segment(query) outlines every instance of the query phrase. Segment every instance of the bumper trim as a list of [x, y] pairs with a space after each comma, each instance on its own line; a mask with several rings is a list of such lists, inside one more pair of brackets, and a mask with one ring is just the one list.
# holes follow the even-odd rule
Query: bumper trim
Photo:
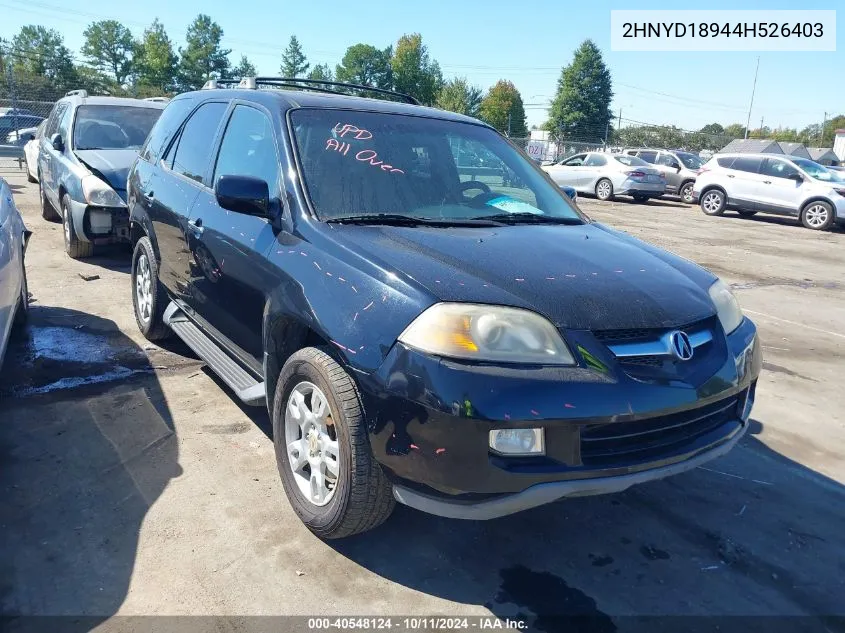
[[449, 501], [429, 495], [398, 485], [394, 486], [393, 493], [396, 500], [415, 509], [442, 517], [469, 520], [487, 520], [497, 518], [542, 505], [567, 497], [598, 495], [624, 491], [631, 486], [672, 476], [695, 468], [730, 451], [744, 435], [749, 425], [744, 422], [742, 428], [732, 437], [716, 446], [687, 459], [668, 465], [624, 475], [546, 483], [534, 485], [521, 492], [487, 501], [472, 503]]

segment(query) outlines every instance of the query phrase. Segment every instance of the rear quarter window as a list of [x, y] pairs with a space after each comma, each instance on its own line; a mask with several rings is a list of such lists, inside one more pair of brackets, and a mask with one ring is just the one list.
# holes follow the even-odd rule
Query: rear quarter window
[[156, 163], [171, 139], [177, 131], [191, 110], [194, 102], [189, 99], [176, 99], [169, 103], [152, 129], [141, 152], [141, 158], [151, 163]]

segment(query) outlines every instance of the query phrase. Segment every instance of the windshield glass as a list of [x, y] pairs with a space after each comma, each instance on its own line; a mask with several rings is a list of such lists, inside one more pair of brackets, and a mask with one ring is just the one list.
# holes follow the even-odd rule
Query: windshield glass
[[684, 152], [676, 152], [677, 157], [678, 157], [686, 168], [691, 169], [699, 169], [703, 166], [703, 161], [696, 155]]
[[537, 167], [494, 131], [479, 125], [404, 115], [338, 110], [297, 109], [290, 114], [305, 186], [317, 215], [324, 220], [384, 214], [434, 220], [467, 220], [505, 214], [567, 219], [580, 223], [582, 217], [565, 196]]
[[793, 158], [792, 162], [813, 178], [821, 181], [832, 182], [841, 182], [845, 181], [840, 175], [818, 163], [805, 159], [797, 158]]
[[77, 150], [104, 149], [140, 149], [152, 127], [162, 113], [163, 109], [112, 105], [87, 105], [78, 107], [73, 134], [73, 148]]
[[637, 157], [628, 155], [614, 155], [614, 158], [619, 162], [625, 165], [630, 166], [649, 166], [649, 163]]

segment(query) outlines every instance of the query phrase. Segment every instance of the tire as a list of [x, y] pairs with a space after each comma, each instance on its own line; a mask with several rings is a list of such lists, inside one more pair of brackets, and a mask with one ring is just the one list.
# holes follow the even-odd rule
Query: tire
[[[133, 311], [138, 328], [149, 341], [157, 341], [168, 337], [172, 332], [168, 326], [163, 322], [163, 315], [168, 303], [167, 295], [158, 277], [158, 264], [149, 238], [145, 235], [137, 242], [133, 252], [131, 270], [131, 280]], [[143, 300], [139, 295], [148, 294]], [[141, 285], [145, 287], [145, 292], [141, 291]], [[141, 283], [139, 287], [139, 275]]]
[[758, 211], [744, 211], [740, 210], [742, 211], [738, 211], [738, 214], [743, 218], [750, 218], [756, 215]]
[[597, 183], [595, 187], [595, 194], [598, 199], [604, 201], [612, 200], [613, 196], [613, 186], [610, 180], [606, 178], [602, 178]]
[[643, 204], [643, 203], [647, 203], [650, 197], [637, 194], [638, 195], [633, 195], [632, 197], [635, 202]]
[[684, 203], [689, 204], [693, 204], [694, 200], [693, 195], [694, 181], [687, 181], [681, 184], [679, 191], [679, 196]]
[[[288, 500], [301, 521], [317, 536], [324, 539], [336, 539], [367, 531], [379, 525], [389, 517], [395, 505], [391, 485], [371, 453], [366, 422], [356, 385], [349, 375], [337, 362], [321, 349], [310, 347], [294, 353], [283, 367], [276, 386], [272, 414], [274, 443], [278, 468]], [[305, 407], [313, 406], [315, 392], [312, 388], [318, 389], [328, 411], [322, 422], [302, 415], [302, 408], [288, 406], [305, 393], [301, 401]], [[319, 464], [325, 489], [332, 483], [328, 463], [333, 460], [337, 473], [332, 489], [323, 496], [313, 494], [315, 481], [311, 471], [311, 463]], [[323, 432], [312, 427], [306, 436], [293, 412], [299, 410], [300, 420], [316, 420]], [[291, 460], [299, 458], [298, 475]], [[307, 464], [302, 463], [302, 455], [307, 451]], [[306, 497], [305, 488], [313, 492]], [[317, 449], [317, 457], [311, 451]]]
[[61, 217], [47, 198], [43, 186], [42, 178], [39, 177], [39, 187], [41, 207], [41, 214], [43, 219], [49, 221], [60, 221]]
[[61, 217], [63, 225], [63, 233], [66, 253], [73, 259], [83, 259], [93, 255], [94, 245], [90, 242], [80, 240], [73, 225], [73, 219], [70, 210], [70, 199], [68, 194], [64, 194], [61, 199]]
[[804, 227], [813, 230], [826, 230], [831, 227], [835, 219], [833, 207], [827, 201], [815, 200], [805, 205], [801, 212], [801, 221]]
[[21, 264], [22, 286], [18, 304], [15, 312], [14, 323], [13, 322], [14, 327], [22, 327], [28, 319], [29, 313], [29, 299], [28, 284], [26, 274], [26, 269], [23, 256], [21, 258]]
[[700, 206], [703, 212], [707, 215], [714, 216], [718, 216], [723, 214], [725, 210], [726, 202], [725, 194], [720, 189], [711, 189], [702, 193], [700, 200]]

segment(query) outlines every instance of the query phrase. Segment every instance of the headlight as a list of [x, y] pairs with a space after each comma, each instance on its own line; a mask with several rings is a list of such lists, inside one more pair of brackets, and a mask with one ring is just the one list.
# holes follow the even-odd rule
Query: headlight
[[516, 363], [571, 365], [575, 364], [574, 358], [554, 326], [546, 319], [533, 312], [516, 308], [475, 304], [439, 303], [426, 310], [400, 335], [398, 340], [407, 345], [435, 355], [481, 361]]
[[709, 294], [711, 299], [715, 305], [719, 319], [726, 334], [730, 334], [739, 326], [743, 319], [742, 311], [733, 293], [727, 285], [722, 280], [718, 280], [709, 288]]
[[87, 175], [82, 178], [81, 183], [84, 196], [87, 203], [91, 205], [109, 207], [121, 207], [126, 206], [119, 196], [110, 186], [94, 175]]

